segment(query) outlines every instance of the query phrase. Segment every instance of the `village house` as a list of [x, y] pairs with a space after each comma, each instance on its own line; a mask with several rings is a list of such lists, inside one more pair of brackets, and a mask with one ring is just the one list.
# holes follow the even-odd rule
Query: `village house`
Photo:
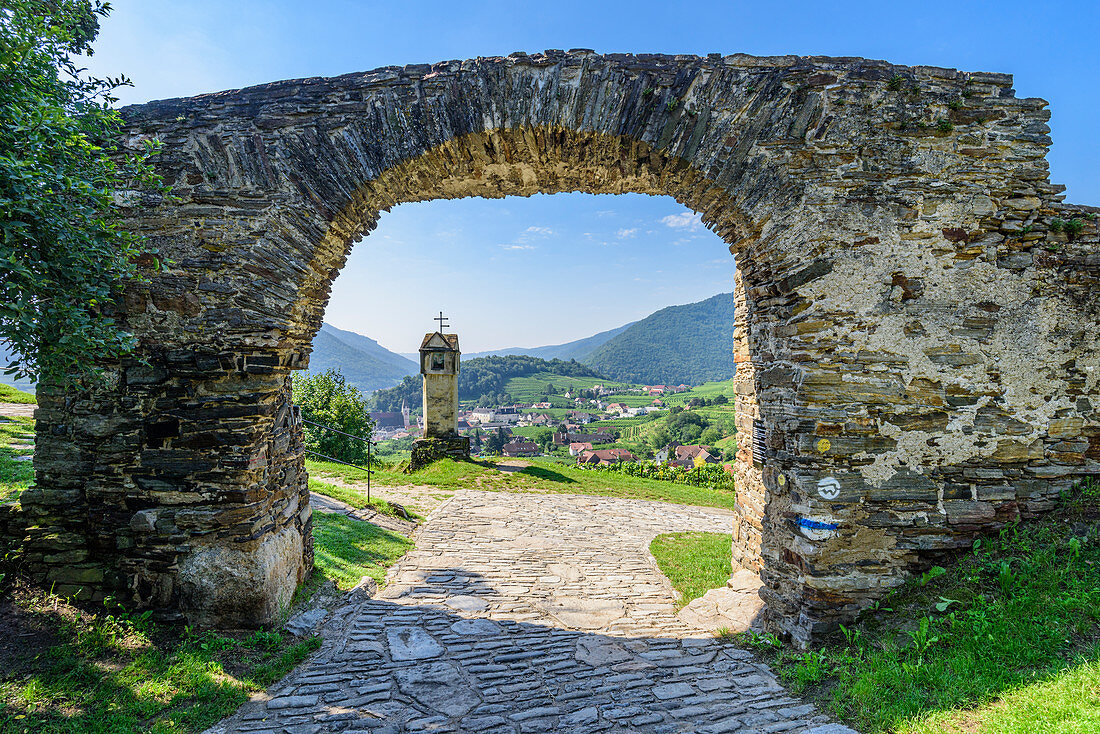
[[629, 410], [629, 406], [623, 403], [612, 403], [607, 406], [607, 410], [609, 413], [621, 415], [622, 414]]
[[589, 442], [575, 442], [569, 444], [569, 452], [570, 456], [576, 456], [584, 452], [593, 450], [593, 444]]
[[688, 468], [695, 466], [700, 462], [704, 463], [715, 464], [720, 462], [720, 456], [711, 453], [708, 447], [700, 445], [682, 445], [677, 442], [673, 442], [655, 454], [655, 463], [659, 464], [667, 462], [677, 466], [682, 466]]
[[653, 385], [651, 386], [646, 386], [643, 388], [645, 393], [651, 396], [655, 396], [662, 395], [668, 388], [664, 385]]
[[478, 423], [479, 424], [487, 423], [492, 421], [494, 417], [494, 410], [491, 408], [476, 408], [471, 410], [467, 419], [470, 424]]
[[578, 464], [601, 465], [607, 465], [625, 462], [634, 462], [638, 460], [629, 450], [618, 448], [613, 449], [595, 450], [587, 450], [581, 453], [577, 462]]
[[494, 411], [494, 421], [513, 424], [519, 422], [523, 414], [522, 409], [514, 406], [497, 407]]
[[539, 455], [540, 451], [538, 444], [531, 441], [524, 441], [513, 441], [503, 445], [502, 452], [505, 457], [516, 457], [535, 456]]

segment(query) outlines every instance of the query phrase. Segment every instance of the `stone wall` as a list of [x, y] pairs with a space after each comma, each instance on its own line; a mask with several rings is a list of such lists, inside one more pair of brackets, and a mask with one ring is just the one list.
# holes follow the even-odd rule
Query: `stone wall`
[[[133, 602], [216, 622], [224, 601], [202, 578], [217, 565], [196, 560], [237, 552], [258, 570], [274, 564], [244, 608], [232, 605], [225, 618], [263, 621], [309, 564], [309, 523], [299, 433], [285, 395], [288, 371], [305, 367], [333, 282], [351, 248], [394, 204], [431, 199], [575, 192], [665, 194], [699, 212], [737, 257], [738, 464], [739, 498], [735, 560], [762, 570], [774, 626], [800, 642], [844, 618], [937, 557], [1014, 518], [1047, 509], [1057, 492], [1100, 467], [1097, 232], [1094, 219], [1069, 242], [1051, 223], [1074, 218], [1047, 175], [1048, 113], [1042, 100], [1014, 98], [1010, 76], [844, 58], [600, 55], [581, 50], [389, 68], [332, 78], [296, 80], [124, 109], [130, 145], [153, 137], [165, 142], [158, 166], [177, 199], [124, 194], [131, 227], [145, 234], [168, 268], [127, 296], [124, 315], [148, 364], [107, 365], [110, 381], [92, 392], [50, 396], [42, 404], [36, 460], [39, 490], [27, 496], [26, 556], [40, 578], [62, 580], [90, 596], [124, 592]], [[755, 454], [750, 440], [755, 420], [762, 434]]]

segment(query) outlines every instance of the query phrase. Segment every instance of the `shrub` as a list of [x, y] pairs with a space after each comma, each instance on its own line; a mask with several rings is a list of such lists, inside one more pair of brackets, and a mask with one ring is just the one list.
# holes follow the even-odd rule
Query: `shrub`
[[681, 467], [666, 463], [660, 465], [645, 463], [622, 462], [617, 464], [605, 465], [596, 465], [578, 464], [580, 468], [596, 471], [604, 471], [617, 472], [632, 476], [714, 489], [734, 490], [734, 478], [719, 464], [706, 464], [690, 468]]
[[[293, 398], [300, 408], [304, 419], [362, 439], [369, 439], [374, 427], [366, 408], [366, 399], [356, 387], [347, 384], [341, 372], [334, 368], [318, 374], [295, 374], [293, 386]], [[306, 423], [304, 427], [306, 449], [348, 463], [364, 465], [368, 458], [367, 444], [354, 438]], [[372, 463], [378, 461], [371, 456]]]

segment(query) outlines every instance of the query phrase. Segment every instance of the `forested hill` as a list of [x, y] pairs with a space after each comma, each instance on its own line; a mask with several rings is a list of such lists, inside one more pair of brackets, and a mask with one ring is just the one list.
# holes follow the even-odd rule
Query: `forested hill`
[[400, 382], [403, 377], [417, 371], [419, 364], [387, 350], [375, 341], [354, 332], [340, 329], [324, 323], [313, 340], [313, 350], [310, 361], [310, 372], [319, 372], [332, 368], [340, 370], [348, 382], [367, 394], [375, 390], [392, 386]]
[[528, 348], [517, 347], [473, 353], [468, 355], [470, 359], [498, 355], [527, 355], [549, 360], [554, 359], [569, 360], [573, 359], [581, 361], [601, 345], [631, 326], [633, 322], [584, 338], [561, 344]]
[[[505, 386], [509, 379], [540, 373], [548, 373], [578, 377], [591, 377], [602, 379], [603, 375], [576, 361], [549, 360], [523, 355], [507, 355], [462, 360], [458, 380], [460, 400], [477, 400], [485, 396], [492, 398], [494, 403], [501, 404], [512, 402], [506, 391]], [[405, 400], [411, 409], [420, 405], [422, 396], [422, 380], [420, 374], [406, 376], [403, 381], [394, 387], [375, 392], [371, 399], [374, 410], [390, 411], [399, 410]]]
[[585, 363], [612, 379], [628, 382], [651, 384], [680, 384], [697, 385], [710, 380], [718, 381], [731, 378], [734, 373], [733, 350], [733, 323], [734, 301], [732, 293], [725, 293], [696, 303], [664, 308], [637, 322], [599, 347], [584, 359]]

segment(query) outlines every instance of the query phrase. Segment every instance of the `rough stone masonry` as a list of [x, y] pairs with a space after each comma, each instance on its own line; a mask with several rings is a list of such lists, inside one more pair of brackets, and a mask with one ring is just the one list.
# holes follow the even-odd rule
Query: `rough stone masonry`
[[392, 207], [405, 201], [574, 192], [664, 194], [699, 212], [736, 256], [740, 511], [734, 525], [735, 563], [762, 571], [772, 625], [801, 642], [850, 615], [937, 557], [1008, 521], [1047, 510], [1058, 493], [1100, 467], [1100, 350], [1097, 343], [1100, 248], [1094, 209], [1067, 206], [1047, 175], [1048, 113], [1044, 100], [1015, 98], [1009, 76], [845, 58], [799, 57], [607, 55], [577, 50], [394, 67], [336, 77], [295, 80], [124, 109], [129, 145], [156, 138], [165, 144], [157, 163], [175, 198], [133, 192], [121, 195], [131, 228], [142, 233], [167, 267], [127, 293], [120, 315], [141, 340], [134, 359], [106, 366], [108, 382], [82, 391], [40, 392], [35, 489], [25, 494], [18, 522], [7, 523], [29, 571], [59, 590], [96, 598], [109, 594], [202, 624], [257, 624], [270, 621], [311, 565], [310, 518], [299, 423], [290, 400], [290, 374], [306, 366], [330, 289], [351, 248]]

